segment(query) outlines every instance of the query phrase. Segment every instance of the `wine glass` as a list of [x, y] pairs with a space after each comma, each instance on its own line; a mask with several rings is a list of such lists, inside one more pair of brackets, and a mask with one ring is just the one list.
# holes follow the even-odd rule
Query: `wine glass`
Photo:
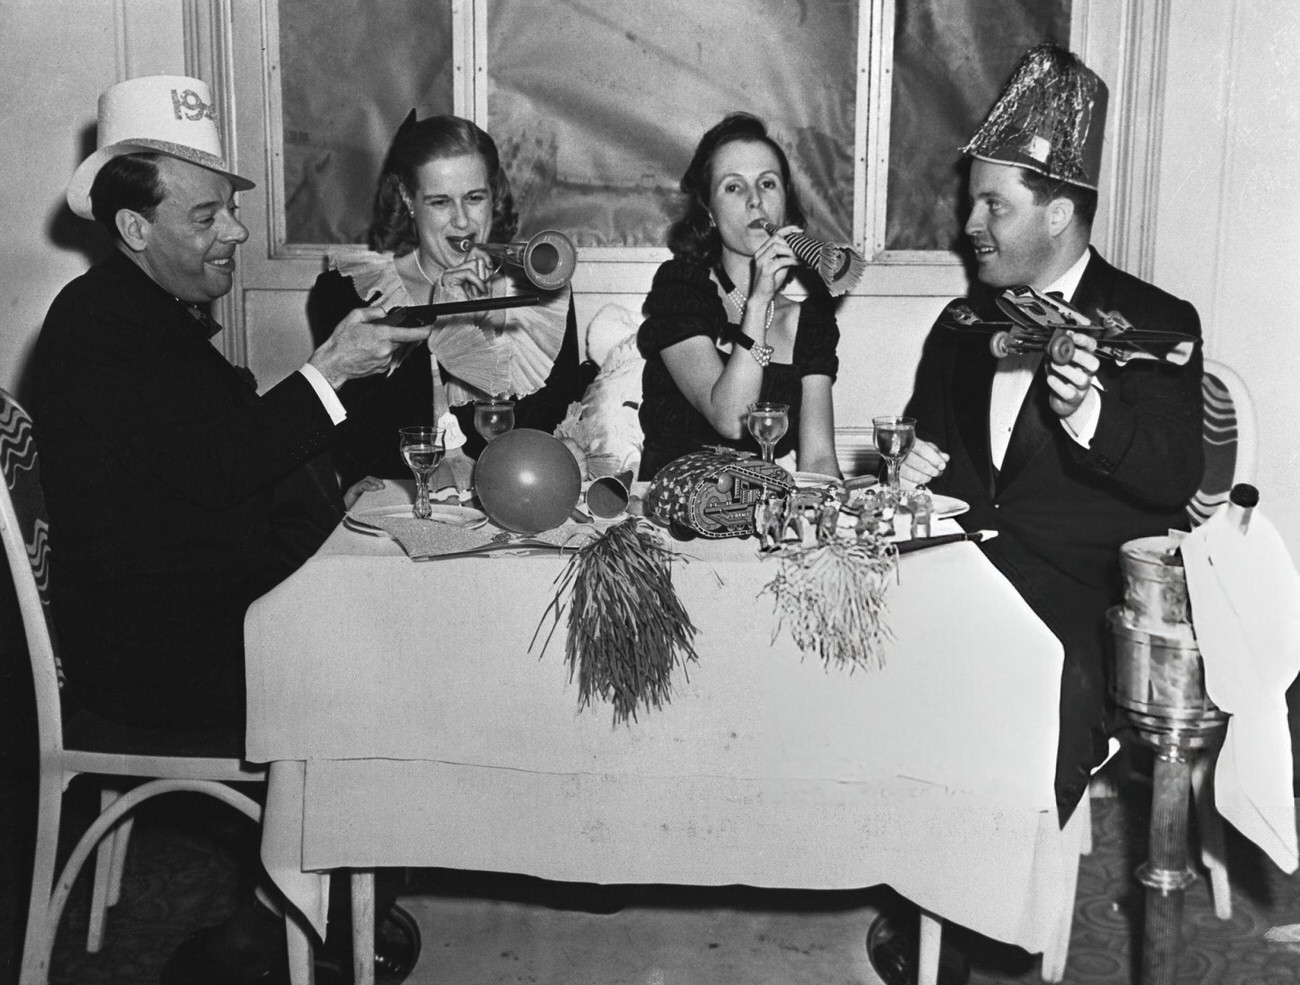
[[774, 447], [786, 433], [789, 426], [788, 405], [768, 402], [758, 402], [750, 405], [747, 417], [747, 426], [750, 433], [762, 448], [762, 461], [772, 463]]
[[514, 401], [506, 397], [474, 401], [474, 426], [479, 435], [487, 442], [491, 442], [494, 438], [511, 430], [514, 426]]
[[431, 477], [443, 458], [445, 450], [445, 433], [443, 429], [431, 427], [404, 427], [399, 430], [401, 455], [416, 478], [417, 496], [413, 515], [419, 519], [429, 519], [432, 514], [429, 485]]
[[902, 462], [910, 452], [915, 442], [915, 419], [909, 417], [891, 416], [878, 416], [873, 419], [875, 445], [887, 463], [887, 481], [890, 497], [896, 506], [901, 500], [899, 469]]

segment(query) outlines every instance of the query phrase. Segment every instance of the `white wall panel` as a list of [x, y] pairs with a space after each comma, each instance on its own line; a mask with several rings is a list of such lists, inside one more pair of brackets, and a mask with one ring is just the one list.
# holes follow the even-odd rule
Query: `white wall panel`
[[1213, 3], [1173, 5], [1156, 257], [1156, 283], [1196, 304], [1204, 322], [1207, 355], [1235, 367], [1253, 393], [1260, 426], [1259, 485], [1266, 504], [1288, 504], [1300, 510], [1300, 442], [1295, 433], [1300, 416], [1300, 310], [1295, 301], [1300, 252], [1300, 65], [1294, 54], [1300, 41], [1300, 5], [1288, 0], [1223, 0]]

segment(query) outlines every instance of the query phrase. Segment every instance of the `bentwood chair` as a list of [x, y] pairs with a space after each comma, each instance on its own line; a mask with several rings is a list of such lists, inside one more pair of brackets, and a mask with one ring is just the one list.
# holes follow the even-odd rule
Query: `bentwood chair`
[[[60, 694], [63, 678], [49, 602], [49, 531], [31, 419], [11, 395], [0, 389], [0, 469], [6, 482], [0, 488], [0, 531], [16, 591], [32, 665], [36, 702], [39, 758], [38, 811], [30, 905], [19, 981], [20, 985], [46, 984], [54, 937], [71, 888], [92, 851], [97, 851], [87, 950], [95, 953], [101, 945], [106, 912], [119, 898], [130, 827], [129, 812], [146, 799], [171, 791], [194, 791], [212, 795], [258, 822], [260, 806], [227, 783], [264, 781], [264, 771], [250, 767], [238, 758], [243, 736], [167, 732], [163, 749], [158, 736], [114, 725], [63, 705]], [[80, 838], [55, 883], [54, 879], [64, 791], [75, 776], [92, 773], [108, 780], [101, 795], [101, 812]], [[128, 781], [146, 780], [123, 794]]]

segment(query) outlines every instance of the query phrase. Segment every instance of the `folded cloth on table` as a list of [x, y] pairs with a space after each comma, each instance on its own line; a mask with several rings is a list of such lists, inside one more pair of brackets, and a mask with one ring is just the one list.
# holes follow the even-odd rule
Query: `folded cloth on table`
[[1263, 849], [1284, 872], [1291, 873], [1297, 869], [1297, 833], [1292, 781], [1292, 758], [1285, 693], [1300, 671], [1300, 576], [1275, 526], [1255, 507], [1245, 536], [1227, 518], [1226, 504], [1204, 524], [1189, 533], [1181, 543], [1195, 634], [1204, 665], [1206, 693], [1219, 708], [1231, 715], [1215, 775], [1216, 805], [1222, 816]]
[[594, 527], [569, 521], [553, 529], [530, 535], [515, 534], [490, 524], [474, 527], [466, 527], [427, 520], [417, 520], [409, 515], [367, 516], [365, 522], [383, 530], [399, 543], [410, 557], [420, 559], [506, 552], [538, 552], [559, 553], [566, 549], [576, 549], [586, 542]]

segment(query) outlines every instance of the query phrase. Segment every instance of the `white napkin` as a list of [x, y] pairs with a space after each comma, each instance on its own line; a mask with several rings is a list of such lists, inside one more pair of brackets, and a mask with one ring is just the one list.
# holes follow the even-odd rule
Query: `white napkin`
[[1226, 519], [1226, 503], [1204, 524], [1187, 535], [1181, 544], [1196, 637], [1204, 665], [1207, 694], [1219, 708], [1231, 715], [1215, 775], [1216, 805], [1222, 816], [1266, 852], [1285, 873], [1295, 872], [1298, 863], [1295, 806], [1292, 787], [1292, 759], [1285, 692], [1300, 671], [1300, 576], [1275, 526], [1255, 507], [1245, 537]]

